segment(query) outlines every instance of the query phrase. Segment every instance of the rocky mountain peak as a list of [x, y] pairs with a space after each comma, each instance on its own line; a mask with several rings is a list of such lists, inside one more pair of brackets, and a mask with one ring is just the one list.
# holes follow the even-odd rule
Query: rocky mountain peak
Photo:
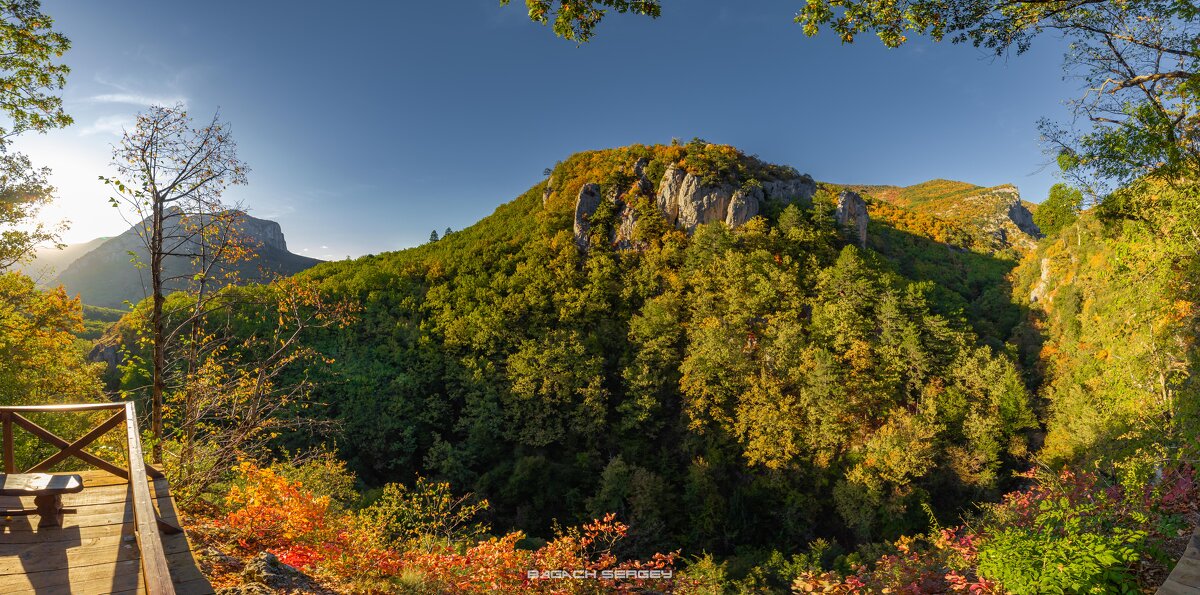
[[[725, 222], [731, 228], [741, 226], [760, 213], [765, 202], [772, 200], [786, 202], [810, 200], [816, 191], [816, 184], [809, 175], [801, 175], [764, 181], [753, 179], [739, 186], [732, 183], [705, 183], [704, 179], [676, 164], [668, 165], [657, 187], [647, 176], [648, 159], [642, 158], [633, 164], [632, 170], [637, 179], [635, 183], [642, 194], [654, 197], [655, 204], [668, 223], [691, 234], [699, 225], [717, 221]], [[589, 183], [583, 186], [575, 200], [574, 233], [575, 241], [582, 248], [586, 247], [592, 219], [603, 200], [599, 184]], [[617, 217], [612, 240], [619, 248], [627, 249], [634, 246], [633, 233], [637, 215], [633, 208], [616, 196], [608, 197], [617, 204]], [[543, 194], [543, 205], [551, 193], [549, 184]]]

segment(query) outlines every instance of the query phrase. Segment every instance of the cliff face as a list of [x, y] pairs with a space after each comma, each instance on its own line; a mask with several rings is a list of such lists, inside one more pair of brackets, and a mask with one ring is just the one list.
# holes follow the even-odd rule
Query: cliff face
[[[148, 262], [148, 256], [138, 233], [139, 228], [146, 226], [144, 222], [119, 235], [104, 241], [73, 261], [51, 280], [52, 285], [62, 284], [70, 294], [80, 294], [84, 303], [98, 306], [120, 308], [125, 301], [136, 302], [146, 297], [149, 284], [149, 271], [133, 266], [131, 253], [141, 262]], [[321, 261], [289, 252], [281, 227], [277, 222], [256, 218], [240, 212], [237, 222], [238, 233], [252, 248], [255, 256], [226, 272], [235, 273], [238, 282], [263, 282], [274, 275], [291, 275], [316, 265]], [[166, 257], [164, 265], [165, 276], [174, 279], [168, 283], [168, 289], [179, 289], [195, 271], [187, 257]], [[167, 236], [178, 235], [178, 229], [171, 223], [166, 232]], [[169, 220], [178, 220], [177, 215]]]
[[[542, 190], [542, 208], [550, 209], [570, 208], [575, 242], [583, 250], [591, 239], [597, 213], [604, 213], [609, 231], [608, 240], [619, 249], [636, 249], [635, 232], [640, 212], [644, 217], [647, 206], [657, 211], [668, 225], [690, 234], [700, 225], [721, 222], [734, 229], [758, 216], [775, 210], [767, 205], [810, 204], [819, 188], [812, 178], [791, 168], [768, 164], [744, 155], [738, 164], [659, 159], [656, 163], [646, 158], [608, 161], [588, 167], [557, 171]], [[1031, 211], [1014, 186], [1004, 185], [988, 188], [956, 181], [935, 180], [907, 187], [825, 185], [836, 197], [834, 216], [850, 241], [866, 247], [868, 223], [876, 214], [871, 211], [889, 204], [880, 215], [885, 219], [915, 213], [951, 232], [933, 231], [937, 240], [953, 246], [993, 252], [1011, 250], [1024, 253], [1034, 249], [1042, 235], [1033, 220]], [[584, 154], [603, 162], [604, 152]]]
[[667, 169], [658, 187], [656, 204], [668, 222], [689, 232], [694, 231], [698, 225], [716, 221], [723, 221], [732, 228], [742, 225], [760, 212], [762, 204], [769, 199], [787, 202], [811, 199], [816, 189], [815, 183], [810, 176], [799, 176], [791, 179], [770, 181], [739, 187], [729, 184], [705, 185], [700, 177], [673, 165]]
[[1009, 185], [1004, 185], [986, 189], [975, 195], [961, 199], [959, 205], [947, 207], [945, 214], [947, 218], [968, 221], [975, 223], [992, 236], [999, 247], [1013, 247], [1025, 251], [1033, 250], [1042, 235], [1037, 225], [1033, 222], [1032, 213], [1024, 204], [1016, 187]]
[[1033, 250], [1042, 234], [1033, 220], [1031, 212], [1016, 187], [1008, 184], [988, 188], [947, 180], [933, 180], [908, 187], [872, 187], [868, 190], [873, 197], [903, 208], [977, 230], [995, 250], [1014, 249], [1024, 252]]
[[840, 226], [852, 229], [856, 240], [861, 247], [866, 248], [869, 219], [867, 204], [861, 196], [855, 192], [847, 190], [840, 193], [836, 204], [835, 219]]
[[[816, 190], [816, 184], [810, 176], [802, 175], [764, 181], [755, 180], [739, 185], [731, 183], [706, 183], [701, 176], [694, 174], [675, 164], [669, 165], [657, 185], [649, 180], [646, 168], [649, 162], [643, 158], [633, 165], [637, 189], [644, 195], [652, 196], [658, 210], [669, 224], [690, 233], [700, 225], [720, 221], [732, 228], [742, 225], [760, 213], [767, 201], [791, 202], [811, 200]], [[573, 228], [576, 242], [581, 248], [586, 247], [592, 219], [603, 201], [600, 185], [589, 183], [583, 186], [575, 200]], [[635, 246], [633, 236], [638, 214], [628, 203], [614, 196], [610, 196], [617, 209], [617, 217], [611, 240], [620, 248], [627, 249]], [[543, 204], [549, 198], [554, 182], [552, 178], [543, 195]]]

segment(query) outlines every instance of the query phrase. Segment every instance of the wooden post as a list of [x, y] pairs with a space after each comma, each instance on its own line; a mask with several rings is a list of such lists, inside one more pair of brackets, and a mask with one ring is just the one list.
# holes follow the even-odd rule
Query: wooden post
[[2, 428], [0, 431], [3, 435], [3, 455], [4, 471], [7, 475], [15, 473], [15, 464], [13, 440], [13, 433], [11, 413], [7, 412], [0, 412], [0, 420], [2, 420]]

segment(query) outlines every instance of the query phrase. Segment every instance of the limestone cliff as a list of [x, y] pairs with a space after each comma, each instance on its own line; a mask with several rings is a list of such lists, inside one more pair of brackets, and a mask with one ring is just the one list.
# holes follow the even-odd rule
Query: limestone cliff
[[836, 204], [835, 219], [838, 224], [853, 231], [854, 237], [862, 248], [866, 248], [867, 232], [869, 220], [867, 205], [863, 198], [855, 192], [847, 190], [840, 193]]
[[1033, 249], [1042, 235], [1034, 222], [1028, 205], [1021, 198], [1017, 187], [1007, 184], [988, 188], [949, 180], [933, 180], [908, 187], [883, 186], [857, 187], [873, 197], [903, 208], [964, 226], [975, 231], [985, 244], [996, 250], [1014, 249], [1025, 252]]
[[817, 187], [811, 177], [801, 176], [789, 179], [753, 183], [739, 187], [729, 184], [705, 185], [700, 177], [674, 165], [668, 167], [658, 187], [656, 198], [657, 207], [669, 223], [690, 233], [699, 225], [715, 221], [723, 221], [732, 228], [742, 225], [758, 214], [764, 201], [769, 200], [791, 201], [811, 199]]
[[[646, 170], [649, 160], [641, 159], [633, 165], [636, 189], [642, 195], [653, 196], [655, 205], [669, 224], [690, 233], [699, 225], [720, 221], [732, 228], [742, 225], [760, 213], [765, 202], [774, 200], [787, 203], [810, 200], [817, 189], [812, 178], [806, 175], [764, 181], [750, 180], [740, 186], [730, 183], [706, 184], [701, 177], [675, 164], [669, 165], [657, 186], [649, 179]], [[575, 241], [582, 248], [586, 248], [594, 216], [604, 198], [599, 184], [589, 183], [583, 186], [575, 199], [573, 227]], [[638, 215], [632, 206], [616, 196], [608, 196], [608, 200], [614, 202], [616, 218], [610, 240], [621, 250], [637, 247], [633, 237]], [[550, 198], [554, 181], [552, 176], [543, 193], [543, 205]]]

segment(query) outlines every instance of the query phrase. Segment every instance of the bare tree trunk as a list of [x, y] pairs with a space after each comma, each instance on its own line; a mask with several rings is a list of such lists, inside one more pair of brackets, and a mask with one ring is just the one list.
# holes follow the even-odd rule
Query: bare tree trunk
[[153, 345], [152, 420], [152, 430], [155, 441], [152, 450], [153, 463], [162, 464], [163, 421], [162, 417], [165, 369], [165, 327], [163, 319], [163, 306], [164, 302], [162, 274], [164, 210], [162, 201], [157, 190], [153, 190], [152, 206], [153, 210], [153, 226], [150, 251], [153, 303], [152, 313]]

